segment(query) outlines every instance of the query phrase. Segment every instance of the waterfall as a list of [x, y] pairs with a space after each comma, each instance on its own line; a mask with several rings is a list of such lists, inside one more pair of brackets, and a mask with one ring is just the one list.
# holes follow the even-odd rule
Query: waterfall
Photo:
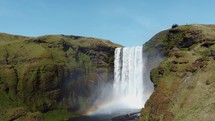
[[[149, 90], [148, 91], [146, 86], [150, 86], [147, 81], [149, 81], [148, 77], [143, 78], [145, 77], [143, 76], [147, 76], [147, 70], [145, 66], [146, 62], [146, 60], [143, 56], [143, 47], [141, 46], [136, 46], [138, 47], [134, 47], [116, 48], [115, 51], [114, 72], [114, 77], [113, 92], [114, 96], [118, 98], [118, 102], [119, 101], [129, 108], [142, 108], [144, 105], [145, 101], [146, 101], [153, 90], [154, 89]], [[150, 93], [150, 94], [147, 93], [151, 92]]]
[[105, 84], [107, 85], [103, 87], [101, 91], [98, 91], [101, 93], [93, 105], [87, 112], [88, 115], [105, 114], [117, 113], [125, 111], [136, 111], [144, 107], [145, 102], [149, 98], [152, 93], [154, 89], [153, 85], [150, 79], [150, 71], [152, 68], [157, 66], [160, 61], [159, 56], [156, 57], [158, 57], [156, 61], [157, 62], [152, 65], [146, 65], [147, 63], [147, 59], [144, 55], [143, 50], [143, 46], [139, 46], [135, 47], [131, 47], [117, 48], [115, 49], [114, 72], [114, 81], [110, 85], [112, 86], [108, 86], [109, 84]]

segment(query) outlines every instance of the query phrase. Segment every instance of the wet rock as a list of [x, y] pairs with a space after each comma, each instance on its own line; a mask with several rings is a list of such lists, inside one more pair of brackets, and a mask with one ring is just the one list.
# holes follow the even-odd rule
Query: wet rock
[[112, 118], [112, 121], [138, 121], [138, 120], [140, 116], [140, 112], [136, 112], [134, 113], [128, 114], [119, 116]]

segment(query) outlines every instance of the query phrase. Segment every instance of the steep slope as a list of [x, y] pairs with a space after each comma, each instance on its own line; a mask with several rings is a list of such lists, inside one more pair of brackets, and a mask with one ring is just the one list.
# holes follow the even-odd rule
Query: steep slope
[[100, 39], [81, 37], [82, 36], [52, 35], [48, 35], [34, 38], [0, 33], [0, 108], [0, 114], [1, 120], [42, 120], [43, 118], [40, 112], [45, 113], [46, 120], [52, 120], [59, 115], [66, 115], [66, 111], [79, 111], [88, 106], [93, 100], [92, 96], [96, 96], [95, 88], [101, 84], [104, 83], [113, 78], [113, 72], [114, 50], [115, 48], [120, 46], [109, 41]]
[[150, 41], [145, 44], [146, 52], [151, 53], [158, 49], [164, 57], [163, 61], [160, 64], [157, 68], [152, 69], [150, 76], [155, 86], [155, 90], [145, 105], [141, 112], [140, 121], [207, 121], [211, 121], [215, 119], [215, 75], [215, 25], [185, 25], [161, 32], [154, 36]]

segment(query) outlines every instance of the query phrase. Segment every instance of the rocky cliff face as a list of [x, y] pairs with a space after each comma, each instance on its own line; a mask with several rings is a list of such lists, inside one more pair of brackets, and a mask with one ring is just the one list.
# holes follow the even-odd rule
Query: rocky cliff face
[[155, 86], [155, 90], [145, 105], [141, 112], [140, 121], [206, 121], [210, 121], [214, 120], [215, 116], [215, 73], [215, 25], [185, 25], [161, 32], [154, 36], [150, 41], [145, 44], [146, 50], [149, 53], [154, 53], [157, 48], [165, 58], [163, 60], [157, 68], [152, 69], [150, 76]]
[[[96, 95], [95, 91], [96, 87], [108, 81], [113, 78], [114, 49], [120, 46], [109, 41], [77, 36], [55, 35], [50, 35], [38, 37], [36, 38], [12, 35], [5, 34], [1, 33], [0, 36], [0, 107], [0, 117], [4, 120], [42, 120], [43, 118], [41, 112], [46, 114], [49, 118], [49, 112], [58, 109], [56, 110], [76, 111], [86, 107], [93, 101], [92, 97]], [[56, 111], [51, 117], [59, 114]], [[35, 117], [37, 118], [30, 118]]]

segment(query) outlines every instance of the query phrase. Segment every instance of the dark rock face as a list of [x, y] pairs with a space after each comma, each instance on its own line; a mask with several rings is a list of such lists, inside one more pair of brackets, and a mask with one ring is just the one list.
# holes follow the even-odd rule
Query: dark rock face
[[[37, 117], [36, 114], [31, 114], [31, 112], [39, 111], [44, 113], [51, 111], [49, 110], [62, 109], [73, 111], [82, 110], [91, 104], [95, 96], [96, 89], [100, 84], [105, 83], [113, 78], [114, 47], [115, 48], [120, 46], [109, 41], [76, 36], [49, 35], [36, 38], [20, 37], [15, 37], [11, 35], [0, 34], [0, 41], [7, 44], [0, 44], [0, 103], [3, 104], [0, 108], [0, 114], [4, 115], [4, 110], [11, 109], [18, 107], [26, 107], [25, 116], [21, 116], [21, 111], [17, 111], [22, 120], [34, 120], [30, 117]], [[35, 121], [40, 120], [39, 116]]]

